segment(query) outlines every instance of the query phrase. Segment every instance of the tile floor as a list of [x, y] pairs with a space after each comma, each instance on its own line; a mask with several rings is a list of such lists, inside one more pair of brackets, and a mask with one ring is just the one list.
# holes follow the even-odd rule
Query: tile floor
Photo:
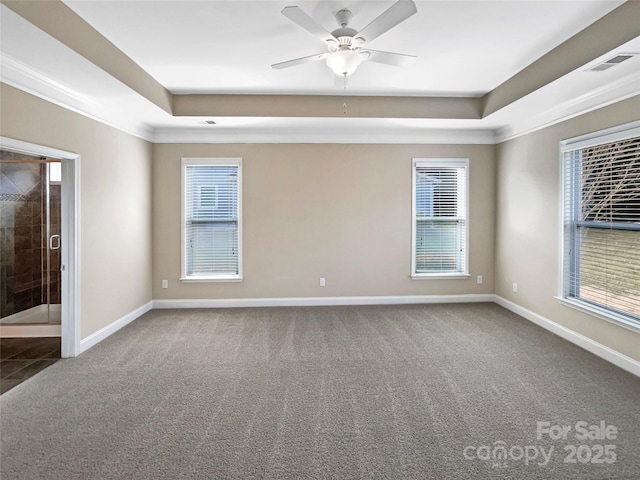
[[60, 337], [43, 337], [41, 338], [0, 338], [0, 394], [4, 393], [61, 359], [61, 346]]

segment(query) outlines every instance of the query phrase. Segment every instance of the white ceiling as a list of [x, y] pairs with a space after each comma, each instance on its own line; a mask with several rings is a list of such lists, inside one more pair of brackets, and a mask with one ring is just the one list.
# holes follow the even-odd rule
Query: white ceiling
[[[270, 64], [325, 51], [327, 47], [280, 13], [285, 6], [297, 5], [329, 31], [337, 27], [333, 14], [342, 8], [349, 8], [354, 14], [351, 26], [359, 30], [396, 2], [392, 1], [171, 1], [129, 1], [65, 0], [66, 4], [172, 93], [303, 94], [342, 94], [343, 86], [322, 61], [282, 70], [271, 69]], [[497, 87], [537, 59], [620, 5], [623, 1], [546, 0], [448, 1], [416, 1], [418, 13], [370, 43], [374, 49], [418, 55], [416, 64], [405, 69], [365, 61], [348, 81], [348, 95], [481, 96]], [[2, 80], [30, 92], [56, 98], [51, 92], [42, 93], [43, 85], [55, 91], [61, 103], [153, 139], [153, 129], [166, 136], [169, 128], [203, 128], [203, 118], [171, 116], [75, 52], [37, 28], [3, 5], [0, 11], [1, 28]], [[356, 119], [214, 118], [219, 138], [243, 132], [256, 136], [286, 129], [303, 135], [322, 130], [358, 131], [418, 134], [426, 129], [494, 131], [512, 123], [532, 104], [539, 110], [556, 108], [561, 104], [573, 105], [586, 100], [600, 104], [640, 90], [640, 56], [609, 71], [596, 74], [580, 69], [484, 120]], [[640, 51], [639, 38], [616, 51]], [[612, 94], [612, 84], [624, 89]]]
[[[286, 5], [297, 5], [329, 31], [338, 27], [334, 15], [340, 8], [349, 8], [354, 14], [351, 24], [358, 31], [396, 2], [392, 1], [125, 1], [68, 0], [64, 2], [173, 93], [295, 93], [324, 94], [340, 92], [341, 85], [334, 86], [334, 76], [322, 61], [283, 70], [273, 70], [270, 64], [327, 51], [323, 44], [280, 13]], [[415, 66], [401, 68], [369, 62], [363, 64], [349, 80], [348, 93], [383, 95], [449, 95], [460, 96], [481, 95], [493, 89], [541, 56], [618, 6], [623, 1], [416, 1], [418, 13], [372, 42], [370, 47], [379, 50], [418, 55]]]

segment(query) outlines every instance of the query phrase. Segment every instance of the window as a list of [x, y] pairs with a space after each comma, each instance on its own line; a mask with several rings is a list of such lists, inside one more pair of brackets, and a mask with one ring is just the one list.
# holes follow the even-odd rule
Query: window
[[640, 126], [637, 124], [603, 132], [595, 136], [581, 138], [563, 142], [561, 146], [563, 169], [563, 241], [562, 298], [570, 303], [587, 309], [592, 312], [627, 324], [640, 326]]
[[182, 281], [211, 281], [222, 280], [233, 281], [242, 279], [241, 244], [241, 159], [182, 158], [183, 213], [182, 252]]
[[413, 159], [413, 217], [412, 240], [412, 278], [455, 277], [468, 276], [467, 245], [467, 210], [468, 159]]
[[62, 163], [58, 161], [59, 162], [53, 161], [48, 161], [46, 165], [47, 165], [49, 178], [49, 185], [61, 185], [62, 177]]

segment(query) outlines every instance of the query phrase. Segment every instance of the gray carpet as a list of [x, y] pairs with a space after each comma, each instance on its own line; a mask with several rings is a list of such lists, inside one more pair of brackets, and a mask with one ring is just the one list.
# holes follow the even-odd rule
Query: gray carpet
[[[62, 360], [1, 396], [1, 479], [301, 479], [472, 479], [495, 478], [532, 479], [637, 479], [640, 472], [640, 380], [494, 304], [436, 305], [152, 311], [76, 359]], [[576, 440], [575, 424], [582, 420], [589, 426], [604, 422], [617, 428], [617, 437], [601, 440]], [[537, 422], [571, 426], [566, 439], [536, 438]]]

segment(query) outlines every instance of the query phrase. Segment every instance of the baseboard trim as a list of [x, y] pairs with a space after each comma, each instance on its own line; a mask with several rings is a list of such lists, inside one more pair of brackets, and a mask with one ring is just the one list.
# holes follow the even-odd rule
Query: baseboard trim
[[464, 294], [462, 295], [428, 295], [406, 296], [367, 296], [335, 297], [292, 297], [270, 298], [200, 299], [161, 299], [153, 301], [153, 309], [224, 308], [297, 306], [334, 306], [367, 305], [421, 304], [440, 303], [459, 303], [494, 302], [494, 294]]
[[78, 355], [84, 352], [122, 328], [153, 308], [153, 301], [150, 301], [99, 330], [91, 334], [80, 341]]
[[640, 362], [633, 359], [572, 330], [534, 312], [516, 304], [500, 296], [495, 295], [495, 303], [513, 312], [576, 345], [605, 360], [639, 377], [640, 377]]

